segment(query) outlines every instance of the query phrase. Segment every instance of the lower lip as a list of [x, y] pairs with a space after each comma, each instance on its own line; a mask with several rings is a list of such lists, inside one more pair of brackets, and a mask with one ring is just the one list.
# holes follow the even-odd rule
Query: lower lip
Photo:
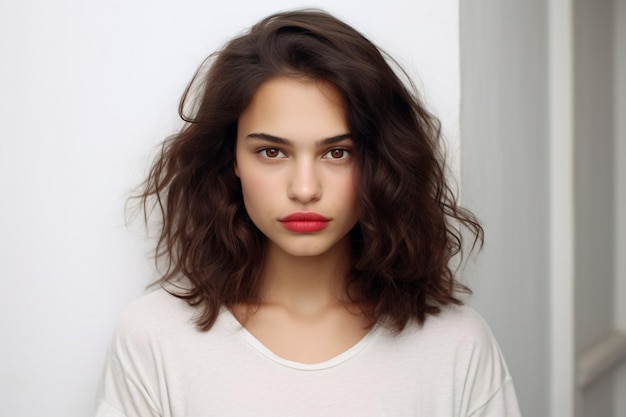
[[287, 229], [293, 232], [302, 233], [311, 233], [320, 231], [327, 227], [329, 221], [313, 221], [300, 220], [296, 221], [288, 221], [282, 222], [283, 226]]

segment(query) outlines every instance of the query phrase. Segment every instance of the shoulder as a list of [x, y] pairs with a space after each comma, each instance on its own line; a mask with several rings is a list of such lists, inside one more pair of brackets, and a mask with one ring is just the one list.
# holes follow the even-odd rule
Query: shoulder
[[135, 321], [140, 321], [144, 324], [149, 324], [168, 322], [172, 321], [187, 320], [194, 314], [194, 309], [184, 300], [174, 295], [163, 288], [160, 288], [146, 294], [129, 304], [123, 311], [120, 317], [120, 323], [132, 325]]
[[198, 309], [190, 305], [187, 301], [172, 294], [164, 289], [160, 288], [141, 297], [130, 304], [123, 310], [117, 321], [113, 337], [111, 349], [117, 354], [128, 355], [132, 354], [150, 356], [157, 354], [161, 355], [168, 351], [178, 349], [182, 346], [195, 343], [199, 340], [203, 340], [209, 335], [220, 333], [212, 330], [208, 332], [201, 331], [196, 325], [195, 319], [198, 313]]
[[497, 342], [485, 320], [472, 308], [467, 306], [444, 306], [439, 314], [428, 317], [422, 326], [412, 322], [398, 335], [385, 338], [388, 349], [397, 353], [403, 360], [421, 370], [428, 369], [430, 373], [465, 383], [472, 381], [478, 385], [486, 382], [491, 386], [485, 387], [487, 392], [492, 392], [511, 378]]
[[423, 325], [422, 332], [435, 334], [439, 336], [444, 337], [448, 340], [452, 339], [458, 342], [467, 342], [472, 341], [476, 343], [486, 343], [493, 340], [493, 335], [488, 325], [478, 312], [471, 307], [464, 305], [460, 306], [454, 305], [449, 305], [443, 307], [439, 314], [428, 317]]
[[[390, 351], [398, 352], [398, 360], [404, 368], [409, 368], [412, 374], [429, 376], [427, 386], [419, 386], [419, 390], [427, 390], [433, 398], [453, 396], [457, 409], [464, 410], [462, 415], [471, 415], [478, 410], [484, 411], [484, 415], [519, 415], [511, 377], [505, 361], [497, 342], [486, 322], [477, 311], [469, 306], [443, 306], [440, 313], [428, 317], [422, 326], [411, 322], [398, 336], [386, 338]], [[392, 347], [395, 343], [399, 348]]]
[[497, 342], [491, 330], [486, 322], [478, 312], [469, 306], [461, 306], [451, 305], [443, 308], [440, 314], [428, 318], [418, 333], [432, 341], [437, 341], [437, 348], [454, 356], [459, 361], [466, 364], [469, 368], [478, 370], [493, 369], [497, 368], [503, 380], [508, 378], [508, 371]]
[[162, 392], [163, 376], [170, 372], [169, 367], [177, 357], [176, 346], [182, 346], [191, 335], [198, 332], [193, 321], [195, 310], [184, 300], [174, 296], [163, 289], [159, 289], [141, 297], [126, 307], [120, 315], [109, 348], [105, 368], [100, 387], [100, 413], [105, 414], [112, 407], [119, 410], [129, 411], [131, 415], [160, 415], [161, 399], [165, 398]]
[[455, 376], [456, 383], [465, 393], [463, 398], [464, 408], [472, 413], [480, 409], [486, 415], [519, 415], [511, 376], [499, 346], [489, 326], [476, 310], [467, 306], [451, 306], [443, 309], [440, 315], [429, 318], [424, 325], [424, 331], [439, 335], [438, 336], [449, 345], [442, 348], [449, 355], [454, 358], [455, 364], [452, 372]]
[[194, 347], [201, 343], [214, 342], [225, 337], [230, 338], [241, 326], [228, 314], [226, 308], [222, 311], [213, 327], [208, 331], [200, 330], [196, 324], [196, 320], [200, 312], [198, 308], [189, 304], [186, 300], [176, 296], [164, 289], [160, 288], [139, 298], [126, 307], [118, 318], [113, 340], [114, 347], [120, 350], [137, 349], [141, 351], [161, 352], [179, 350], [186, 346]]
[[194, 309], [186, 301], [175, 296], [160, 287], [159, 289], [149, 293], [134, 301], [123, 310], [118, 319], [116, 329], [117, 336], [140, 335], [147, 336], [151, 334], [160, 333], [182, 328], [189, 326], [193, 326]]
[[436, 347], [438, 350], [459, 345], [490, 345], [494, 339], [492, 332], [483, 318], [472, 308], [468, 306], [447, 305], [442, 307], [439, 314], [428, 316], [421, 326], [416, 322], [409, 322], [403, 331], [398, 336], [399, 340], [406, 339], [407, 342]]

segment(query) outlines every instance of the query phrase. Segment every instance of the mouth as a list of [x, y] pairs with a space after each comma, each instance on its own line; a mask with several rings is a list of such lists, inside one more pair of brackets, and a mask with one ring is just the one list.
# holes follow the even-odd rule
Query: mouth
[[294, 213], [278, 220], [287, 229], [293, 232], [302, 233], [312, 233], [320, 231], [327, 227], [331, 219], [325, 217], [317, 213], [307, 212], [300, 213]]

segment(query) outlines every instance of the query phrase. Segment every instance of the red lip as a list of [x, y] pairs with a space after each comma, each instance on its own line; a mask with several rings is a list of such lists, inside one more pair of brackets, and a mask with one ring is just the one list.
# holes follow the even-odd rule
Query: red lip
[[297, 212], [289, 215], [279, 220], [285, 228], [291, 231], [301, 233], [311, 233], [321, 231], [327, 226], [331, 219], [314, 212]]

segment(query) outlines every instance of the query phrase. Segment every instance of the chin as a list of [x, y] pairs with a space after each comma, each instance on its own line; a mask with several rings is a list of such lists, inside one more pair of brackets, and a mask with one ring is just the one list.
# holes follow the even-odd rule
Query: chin
[[276, 245], [276, 248], [287, 255], [294, 257], [318, 257], [328, 253], [332, 249], [333, 245], [315, 245], [309, 242], [308, 244], [305, 242], [298, 242], [298, 244], [294, 244]]
[[304, 248], [300, 250], [292, 248], [282, 249], [288, 255], [295, 257], [309, 258], [322, 256], [328, 252], [327, 250], [313, 250], [309, 248]]

